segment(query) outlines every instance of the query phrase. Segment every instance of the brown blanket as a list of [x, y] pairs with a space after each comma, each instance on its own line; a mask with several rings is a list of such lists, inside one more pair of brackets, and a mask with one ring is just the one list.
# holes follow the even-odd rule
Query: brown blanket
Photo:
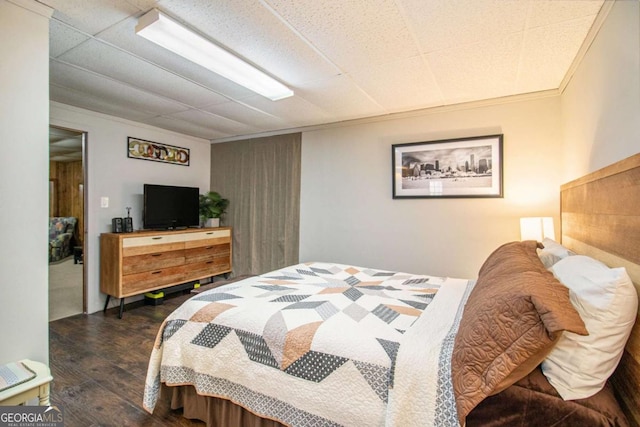
[[628, 422], [614, 396], [612, 388], [608, 383], [603, 390], [590, 398], [570, 401], [564, 401], [546, 379], [538, 367], [533, 372], [510, 387], [498, 394], [488, 397], [475, 408], [467, 417], [467, 427], [504, 427], [508, 426], [563, 427], [587, 426], [592, 427], [629, 427]]

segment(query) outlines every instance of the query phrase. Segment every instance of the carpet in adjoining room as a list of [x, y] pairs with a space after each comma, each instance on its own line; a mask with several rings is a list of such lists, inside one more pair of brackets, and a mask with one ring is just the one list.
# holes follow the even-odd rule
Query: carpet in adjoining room
[[55, 320], [82, 313], [83, 305], [83, 264], [74, 264], [72, 256], [60, 261], [49, 264], [49, 321]]

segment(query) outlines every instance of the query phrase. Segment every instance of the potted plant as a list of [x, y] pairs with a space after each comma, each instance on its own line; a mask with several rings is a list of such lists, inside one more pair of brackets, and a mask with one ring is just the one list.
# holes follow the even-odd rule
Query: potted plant
[[224, 198], [218, 193], [214, 191], [210, 191], [205, 194], [201, 194], [199, 197], [199, 212], [202, 224], [207, 227], [219, 227], [220, 217], [225, 213], [230, 201]]

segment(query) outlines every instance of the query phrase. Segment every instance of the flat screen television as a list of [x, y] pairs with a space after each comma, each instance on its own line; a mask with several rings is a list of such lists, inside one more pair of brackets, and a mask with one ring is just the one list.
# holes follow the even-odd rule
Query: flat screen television
[[175, 229], [199, 226], [199, 188], [150, 184], [144, 184], [143, 228], [148, 229]]

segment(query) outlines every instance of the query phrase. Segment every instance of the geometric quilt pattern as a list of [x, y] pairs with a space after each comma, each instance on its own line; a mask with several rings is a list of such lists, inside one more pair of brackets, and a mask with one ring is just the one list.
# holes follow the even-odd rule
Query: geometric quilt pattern
[[[191, 297], [166, 318], [156, 339], [149, 363], [143, 401], [144, 409], [152, 412], [158, 400], [162, 382], [168, 385], [192, 385], [199, 394], [228, 399], [263, 417], [302, 427], [354, 425], [385, 425], [385, 420], [393, 425], [442, 425], [457, 412], [448, 387], [450, 372], [447, 362], [451, 345], [442, 342], [443, 324], [457, 325], [464, 306], [464, 297], [474, 285], [471, 281], [394, 272], [330, 263], [304, 263], [218, 287]], [[431, 387], [436, 374], [438, 387]], [[453, 327], [446, 337], [456, 332]]]
[[[308, 381], [321, 382], [349, 360], [356, 364], [362, 376], [381, 400], [386, 401], [389, 387], [393, 384], [393, 370], [399, 339], [404, 331], [420, 316], [439, 288], [438, 278], [412, 275], [332, 264], [302, 264], [248, 280], [243, 286], [236, 286], [232, 289], [223, 286], [199, 295], [193, 300], [210, 303], [199, 310], [188, 320], [193, 322], [206, 320], [211, 321], [190, 342], [194, 345], [210, 348], [217, 347], [229, 333], [233, 332], [250, 360]], [[238, 316], [248, 308], [258, 307], [270, 315], [261, 317], [262, 325], [251, 321], [252, 325], [244, 329], [239, 325], [228, 326], [217, 323], [216, 319], [238, 312]], [[345, 343], [350, 341], [349, 335], [361, 335], [354, 338], [363, 344], [364, 356], [341, 353], [339, 349], [323, 347], [323, 342], [335, 338], [335, 334], [345, 334]], [[352, 327], [347, 331], [333, 328], [333, 318], [349, 321]], [[373, 324], [379, 336], [367, 331]]]

